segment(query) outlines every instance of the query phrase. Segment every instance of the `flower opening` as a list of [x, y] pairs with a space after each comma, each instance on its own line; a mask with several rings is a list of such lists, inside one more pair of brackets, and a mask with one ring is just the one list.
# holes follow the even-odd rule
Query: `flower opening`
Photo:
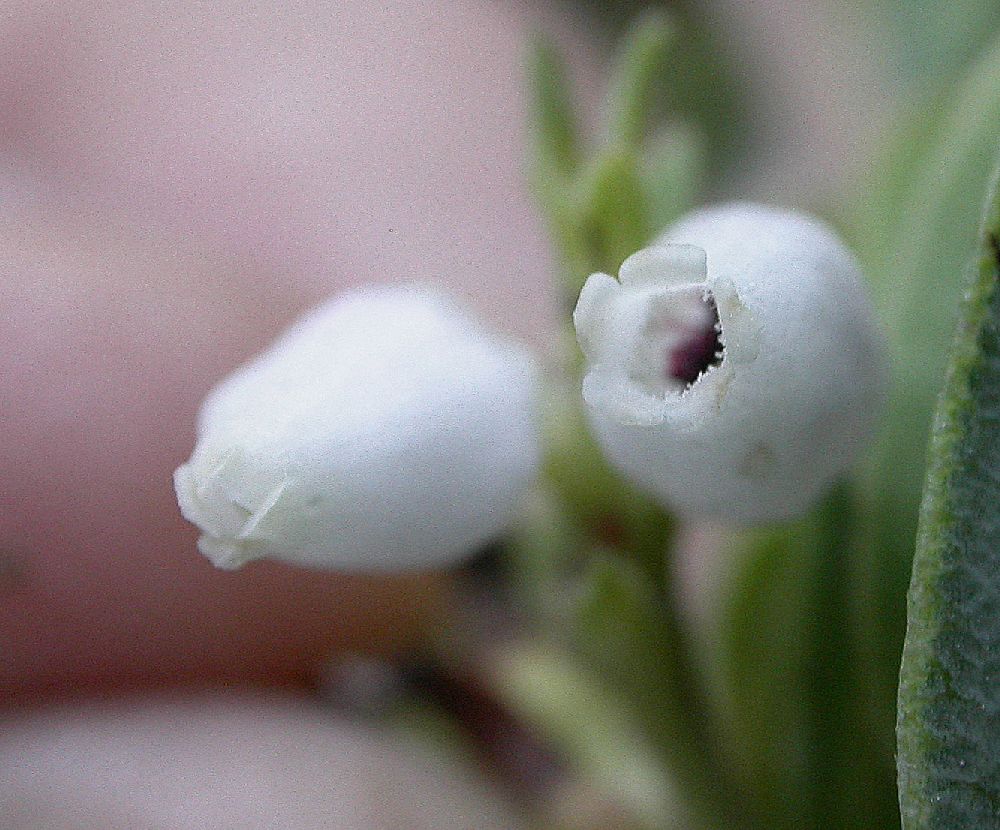
[[720, 364], [723, 356], [723, 346], [721, 340], [721, 326], [716, 305], [710, 293], [706, 292], [704, 303], [709, 313], [708, 319], [699, 327], [687, 329], [681, 335], [678, 342], [668, 351], [666, 373], [668, 381], [682, 382], [688, 388], [711, 368]]
[[801, 512], [851, 462], [872, 432], [886, 380], [885, 349], [852, 255], [828, 228], [809, 217], [756, 205], [734, 204], [702, 210], [682, 219], [649, 247], [626, 259], [618, 278], [594, 273], [584, 284], [573, 319], [587, 364], [582, 390], [594, 434], [611, 462], [632, 481], [684, 513], [753, 523], [791, 517]]

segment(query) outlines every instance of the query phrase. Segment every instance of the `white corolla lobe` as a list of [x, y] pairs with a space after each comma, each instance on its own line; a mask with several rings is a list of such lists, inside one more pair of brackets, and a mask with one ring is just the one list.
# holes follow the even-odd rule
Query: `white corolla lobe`
[[265, 352], [220, 383], [207, 397], [200, 412], [197, 443], [191, 459], [175, 471], [175, 486], [182, 514], [202, 530], [198, 548], [217, 566], [230, 569], [262, 557], [333, 569], [402, 570], [448, 565], [503, 531], [521, 494], [535, 476], [539, 453], [536, 411], [537, 370], [527, 350], [490, 333], [446, 295], [429, 288], [406, 286], [359, 289], [308, 313]]
[[853, 461], [873, 432], [887, 383], [886, 349], [854, 258], [829, 228], [811, 217], [757, 205], [736, 203], [700, 210], [676, 222], [656, 242], [623, 262], [618, 281], [605, 274], [592, 275], [583, 288], [573, 319], [587, 362], [583, 393], [592, 427], [606, 455], [628, 478], [683, 514], [751, 524], [790, 518], [804, 511]]

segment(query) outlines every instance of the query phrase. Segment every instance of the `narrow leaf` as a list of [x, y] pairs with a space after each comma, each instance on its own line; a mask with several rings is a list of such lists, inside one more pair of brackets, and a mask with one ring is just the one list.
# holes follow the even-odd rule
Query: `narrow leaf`
[[647, 125], [647, 115], [657, 76], [665, 67], [667, 54], [676, 32], [662, 13], [651, 12], [642, 17], [625, 39], [613, 76], [608, 99], [608, 135], [611, 142], [636, 149], [642, 142]]
[[563, 61], [554, 44], [545, 36], [537, 35], [532, 43], [528, 59], [527, 79], [529, 96], [529, 122], [533, 139], [533, 150], [540, 158], [549, 172], [567, 176], [573, 173], [579, 164], [580, 142], [577, 125]]
[[744, 536], [742, 552], [734, 551], [736, 579], [722, 629], [722, 665], [728, 738], [737, 761], [741, 784], [755, 798], [768, 827], [824, 830], [877, 827], [885, 830], [897, 823], [891, 749], [881, 754], [880, 735], [872, 731], [856, 658], [859, 646], [851, 579], [855, 558], [855, 498], [849, 486], [839, 484], [810, 515], [793, 524]]
[[661, 231], [694, 206], [703, 181], [705, 172], [704, 149], [701, 137], [695, 130], [685, 125], [675, 125], [654, 137], [640, 162], [640, 173], [648, 207], [650, 224], [654, 232]]
[[908, 627], [900, 680], [898, 723], [898, 759], [900, 798], [905, 830], [944, 830], [954, 828], [988, 828], [1000, 826], [1000, 288], [1000, 196], [994, 191], [982, 231], [982, 248], [972, 286], [966, 297], [945, 384], [936, 413], [909, 600]]
[[629, 705], [640, 728], [650, 739], [678, 786], [678, 793], [705, 827], [741, 828], [749, 823], [745, 810], [737, 812], [745, 799], [736, 793], [712, 725], [714, 720], [700, 691], [698, 678], [692, 676], [690, 645], [683, 640], [685, 630], [675, 605], [661, 602], [659, 593], [637, 568], [622, 560], [595, 557], [584, 579], [585, 589], [574, 616], [574, 635], [582, 657], [609, 689]]
[[[880, 246], [884, 256], [868, 264], [895, 349], [895, 386], [885, 435], [880, 446], [879, 487], [895, 504], [886, 529], [903, 531], [902, 538], [912, 538], [923, 479], [924, 456], [934, 402], [943, 380], [947, 353], [969, 254], [975, 243], [984, 183], [989, 180], [998, 142], [997, 124], [1000, 119], [1000, 40], [996, 43], [946, 101], [944, 116], [928, 112], [925, 119], [932, 129], [912, 131], [910, 146], [896, 146], [895, 153], [906, 171], [908, 158], [920, 158], [905, 174], [906, 184], [896, 186], [896, 204], [900, 206], [894, 227], [883, 228]], [[941, 99], [931, 102], [940, 112]]]
[[581, 141], [562, 58], [552, 41], [540, 34], [535, 37], [528, 55], [526, 80], [529, 100], [528, 122], [530, 134], [527, 173], [531, 188], [545, 219], [559, 257], [567, 297], [574, 300], [583, 282], [590, 273], [590, 249], [583, 225], [583, 209], [576, 184], [582, 159]]
[[640, 177], [638, 155], [632, 151], [610, 148], [598, 157], [590, 170], [585, 173], [582, 183], [581, 203], [586, 206], [585, 233], [590, 246], [591, 271], [601, 271], [611, 274], [617, 274], [619, 266], [631, 254], [648, 244], [653, 230], [650, 224], [644, 188]]
[[497, 692], [530, 724], [536, 727], [583, 774], [634, 814], [645, 826], [658, 828], [683, 826], [682, 815], [663, 768], [617, 699], [609, 695], [566, 656], [550, 646], [522, 643], [508, 646], [500, 651], [493, 662], [493, 671]]
[[905, 596], [910, 576], [928, 438], [935, 400], [941, 387], [970, 251], [974, 249], [985, 182], [989, 179], [998, 143], [1000, 116], [1000, 39], [945, 96], [935, 96], [905, 124], [879, 169], [866, 179], [854, 220], [852, 237], [862, 257], [891, 339], [894, 383], [884, 423], [864, 485], [866, 503], [871, 505], [864, 515], [867, 561], [858, 561], [854, 592], [860, 601], [858, 614], [866, 629], [861, 652], [871, 711], [886, 713], [874, 726], [890, 755], [893, 747], [893, 704], [897, 690], [899, 661], [906, 624]]
[[[673, 537], [675, 524], [670, 514], [612, 469], [587, 425], [578, 386], [571, 389], [554, 386], [547, 388], [543, 421], [546, 451], [543, 468], [545, 479], [559, 499], [565, 521], [571, 519], [580, 534], [601, 546], [617, 549], [645, 572], [653, 585], [662, 586], [665, 554]], [[558, 602], [561, 596], [552, 596], [549, 600]]]

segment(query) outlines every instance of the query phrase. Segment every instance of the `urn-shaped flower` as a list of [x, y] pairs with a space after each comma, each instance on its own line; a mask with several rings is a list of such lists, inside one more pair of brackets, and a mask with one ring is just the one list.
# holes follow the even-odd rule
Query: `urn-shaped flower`
[[305, 317], [261, 355], [216, 386], [201, 409], [195, 453], [174, 474], [182, 514], [202, 530], [199, 547], [218, 567], [230, 568], [267, 556], [300, 564], [331, 568], [393, 570], [445, 565], [473, 551], [504, 529], [519, 496], [535, 474], [539, 451], [535, 418], [536, 368], [526, 350], [491, 334], [443, 293], [415, 287], [362, 289], [330, 302]]
[[826, 225], [802, 215], [751, 204], [732, 204], [699, 211], [680, 220], [652, 245], [624, 261], [618, 279], [596, 273], [585, 283], [574, 316], [579, 341], [588, 363], [582, 390], [593, 429], [608, 458], [630, 479], [682, 513], [748, 523], [784, 519], [802, 512], [855, 458], [873, 432], [886, 384], [886, 350], [853, 256]]

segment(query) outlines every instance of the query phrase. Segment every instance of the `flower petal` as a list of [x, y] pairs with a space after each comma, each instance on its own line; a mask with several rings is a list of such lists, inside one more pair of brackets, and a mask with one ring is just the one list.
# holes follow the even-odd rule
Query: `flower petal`
[[449, 299], [429, 289], [401, 287], [352, 292], [310, 313], [263, 354], [218, 385], [207, 398], [200, 415], [198, 441], [190, 461], [176, 470], [175, 485], [183, 515], [202, 529], [201, 550], [220, 567], [234, 567], [265, 555], [315, 567], [391, 570], [442, 565], [474, 551], [503, 529], [518, 499], [536, 473], [539, 451], [535, 414], [537, 377], [534, 361], [524, 349], [491, 335]]

